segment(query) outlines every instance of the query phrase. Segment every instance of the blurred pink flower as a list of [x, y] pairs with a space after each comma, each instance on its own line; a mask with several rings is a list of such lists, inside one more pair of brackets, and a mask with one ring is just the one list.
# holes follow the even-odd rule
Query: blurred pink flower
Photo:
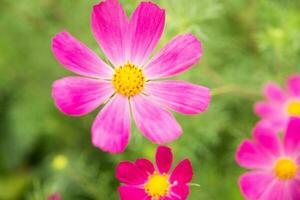
[[256, 114], [262, 117], [262, 121], [269, 124], [278, 130], [283, 130], [286, 128], [289, 118], [295, 116], [300, 118], [300, 75], [292, 75], [287, 82], [287, 90], [285, 91], [280, 88], [276, 83], [268, 83], [264, 88], [264, 95], [266, 96], [266, 100], [261, 102], [256, 103], [254, 109]]
[[187, 159], [181, 161], [174, 169], [170, 174], [171, 165], [172, 167], [173, 156], [170, 148], [161, 146], [157, 148], [156, 157], [156, 163], [157, 167], [154, 167], [151, 161], [142, 158], [137, 160], [133, 163], [128, 161], [122, 162], [118, 165], [116, 171], [116, 175], [117, 179], [123, 183], [118, 189], [121, 200], [184, 200], [188, 197], [189, 193], [189, 188], [188, 184], [191, 180], [193, 176], [193, 170], [190, 161]]
[[129, 20], [120, 4], [117, 0], [106, 0], [93, 7], [92, 16], [92, 30], [98, 43], [113, 67], [103, 61], [91, 50], [72, 36], [67, 32], [60, 33], [55, 36], [52, 43], [52, 50], [58, 61], [68, 69], [84, 77], [74, 76], [63, 78], [54, 82], [52, 90], [52, 95], [59, 110], [67, 115], [80, 116], [90, 113], [102, 104], [107, 103], [97, 116], [92, 127], [92, 143], [97, 147], [112, 153], [119, 153], [123, 152], [129, 141], [131, 126], [131, 112], [138, 128], [148, 139], [157, 144], [163, 144], [174, 140], [182, 134], [182, 130], [170, 110], [185, 114], [197, 114], [205, 111], [210, 101], [210, 92], [208, 88], [181, 81], [171, 80], [160, 80], [174, 76], [188, 69], [197, 62], [202, 55], [201, 43], [191, 34], [180, 35], [171, 40], [156, 56], [149, 60], [150, 56], [157, 44], [164, 29], [165, 19], [165, 11], [149, 1], [140, 3]]
[[55, 193], [50, 195], [47, 197], [47, 200], [62, 200], [61, 195], [59, 193]]
[[291, 118], [282, 142], [278, 134], [274, 133], [275, 130], [263, 123], [259, 123], [254, 130], [253, 133], [254, 140], [247, 140], [243, 141], [238, 150], [236, 155], [236, 159], [239, 165], [248, 169], [253, 170], [242, 175], [239, 182], [241, 191], [247, 200], [300, 200], [300, 118]]

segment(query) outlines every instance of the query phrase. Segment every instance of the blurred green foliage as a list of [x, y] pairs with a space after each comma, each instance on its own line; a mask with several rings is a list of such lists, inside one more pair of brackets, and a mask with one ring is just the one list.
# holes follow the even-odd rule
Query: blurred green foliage
[[[58, 32], [67, 30], [90, 47], [102, 55], [92, 35], [90, 25], [91, 6], [99, 2], [95, 0], [58, 0], [0, 0], [0, 179], [0, 199], [7, 200], [23, 199], [34, 200], [43, 200], [49, 193], [60, 192], [65, 200], [88, 199], [106, 200], [119, 199], [116, 190], [119, 183], [114, 177], [114, 167], [122, 160], [133, 160], [140, 157], [152, 158], [156, 147], [144, 138], [134, 129], [130, 144], [124, 154], [112, 156], [93, 147], [90, 141], [90, 126], [99, 109], [88, 116], [77, 118], [65, 116], [56, 109], [51, 98], [51, 85], [54, 80], [72, 74], [59, 65], [50, 50], [51, 38]], [[165, 31], [159, 47], [179, 33], [191, 32], [201, 39], [204, 49], [204, 55], [201, 61], [191, 69], [177, 78], [212, 87], [213, 97], [210, 108], [206, 113], [196, 116], [184, 116], [176, 115], [184, 130], [185, 134], [171, 145], [174, 149], [176, 161], [187, 157], [192, 160], [195, 172], [193, 183], [197, 183], [201, 187], [191, 186], [190, 200], [236, 200], [243, 199], [237, 185], [237, 179], [244, 170], [237, 166], [234, 159], [236, 147], [243, 138], [250, 136], [251, 130], [258, 119], [252, 112], [253, 103], [260, 98], [260, 88], [265, 81], [274, 80], [282, 84], [289, 75], [300, 71], [300, 1], [294, 0], [155, 0], [159, 5], [167, 10], [167, 21]], [[128, 14], [137, 6], [138, 0], [121, 0]]]

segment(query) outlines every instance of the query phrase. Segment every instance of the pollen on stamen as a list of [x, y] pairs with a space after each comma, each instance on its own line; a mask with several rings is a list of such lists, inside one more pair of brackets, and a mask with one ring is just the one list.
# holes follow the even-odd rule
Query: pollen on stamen
[[292, 101], [288, 104], [287, 109], [287, 113], [291, 116], [300, 116], [300, 101]]
[[131, 97], [143, 91], [145, 83], [145, 77], [142, 70], [135, 65], [129, 63], [122, 66], [120, 67], [115, 70], [115, 74], [113, 76], [112, 82], [114, 87], [117, 92], [125, 96]]
[[295, 161], [291, 159], [287, 158], [280, 158], [276, 163], [274, 169], [276, 175], [279, 179], [284, 181], [292, 179], [295, 177], [298, 171], [298, 167]]
[[153, 174], [148, 177], [148, 181], [144, 186], [146, 193], [153, 199], [158, 200], [162, 197], [164, 197], [168, 195], [169, 191], [169, 189], [171, 185], [168, 179], [169, 179], [169, 176], [166, 174], [162, 174], [162, 175], [157, 172], [154, 172]]

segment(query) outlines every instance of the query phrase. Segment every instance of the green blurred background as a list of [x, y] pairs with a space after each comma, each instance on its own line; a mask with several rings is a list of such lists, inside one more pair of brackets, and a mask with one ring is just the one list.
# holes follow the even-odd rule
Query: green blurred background
[[[119, 199], [116, 190], [119, 183], [114, 177], [114, 167], [122, 160], [134, 160], [140, 157], [153, 158], [156, 146], [150, 143], [134, 128], [130, 144], [124, 154], [112, 156], [93, 147], [90, 141], [90, 128], [93, 120], [99, 109], [85, 117], [75, 118], [63, 115], [55, 108], [51, 95], [51, 85], [54, 80], [72, 74], [63, 68], [54, 58], [50, 49], [51, 39], [57, 32], [67, 30], [101, 55], [102, 54], [92, 35], [90, 25], [91, 7], [99, 0], [0, 0], [0, 156], [0, 200], [26, 199], [31, 200], [41, 200], [53, 192], [59, 192], [65, 200], [89, 199], [104, 200]], [[235, 164], [235, 150], [241, 140], [249, 136], [252, 128], [258, 119], [252, 112], [253, 103], [261, 98], [261, 86], [265, 81], [274, 80], [282, 84], [289, 75], [300, 71], [300, 0], [282, 0], [158, 0], [154, 1], [167, 10], [167, 21], [164, 34], [160, 43], [159, 48], [177, 34], [191, 32], [201, 39], [204, 49], [204, 55], [200, 62], [191, 69], [177, 78], [186, 80], [212, 88], [213, 98], [208, 112], [197, 116], [188, 116], [176, 115], [185, 132], [181, 138], [170, 145], [174, 150], [176, 161], [188, 157], [193, 163], [195, 174], [193, 181], [201, 187], [191, 186], [190, 200], [236, 200], [243, 199], [237, 185], [238, 176], [244, 171]], [[137, 5], [137, 0], [121, 0], [129, 15]]]

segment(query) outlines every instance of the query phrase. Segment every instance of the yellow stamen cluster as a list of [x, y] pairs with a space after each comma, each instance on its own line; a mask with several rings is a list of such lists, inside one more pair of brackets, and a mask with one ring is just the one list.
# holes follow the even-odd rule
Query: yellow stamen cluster
[[281, 180], [289, 180], [295, 177], [298, 171], [298, 167], [294, 160], [287, 158], [280, 158], [276, 163], [274, 169], [276, 176]]
[[168, 178], [169, 178], [167, 174], [164, 174], [162, 175], [156, 172], [153, 173], [153, 174], [148, 177], [148, 181], [144, 186], [144, 188], [147, 194], [153, 199], [158, 200], [162, 197], [164, 197], [169, 193], [169, 189], [171, 185], [168, 180]]
[[129, 63], [122, 66], [120, 67], [115, 70], [115, 74], [113, 76], [112, 82], [114, 87], [117, 92], [125, 96], [131, 97], [143, 91], [145, 83], [145, 78], [142, 70], [135, 65]]
[[300, 116], [300, 101], [291, 101], [288, 105], [287, 107], [287, 111], [290, 116]]

